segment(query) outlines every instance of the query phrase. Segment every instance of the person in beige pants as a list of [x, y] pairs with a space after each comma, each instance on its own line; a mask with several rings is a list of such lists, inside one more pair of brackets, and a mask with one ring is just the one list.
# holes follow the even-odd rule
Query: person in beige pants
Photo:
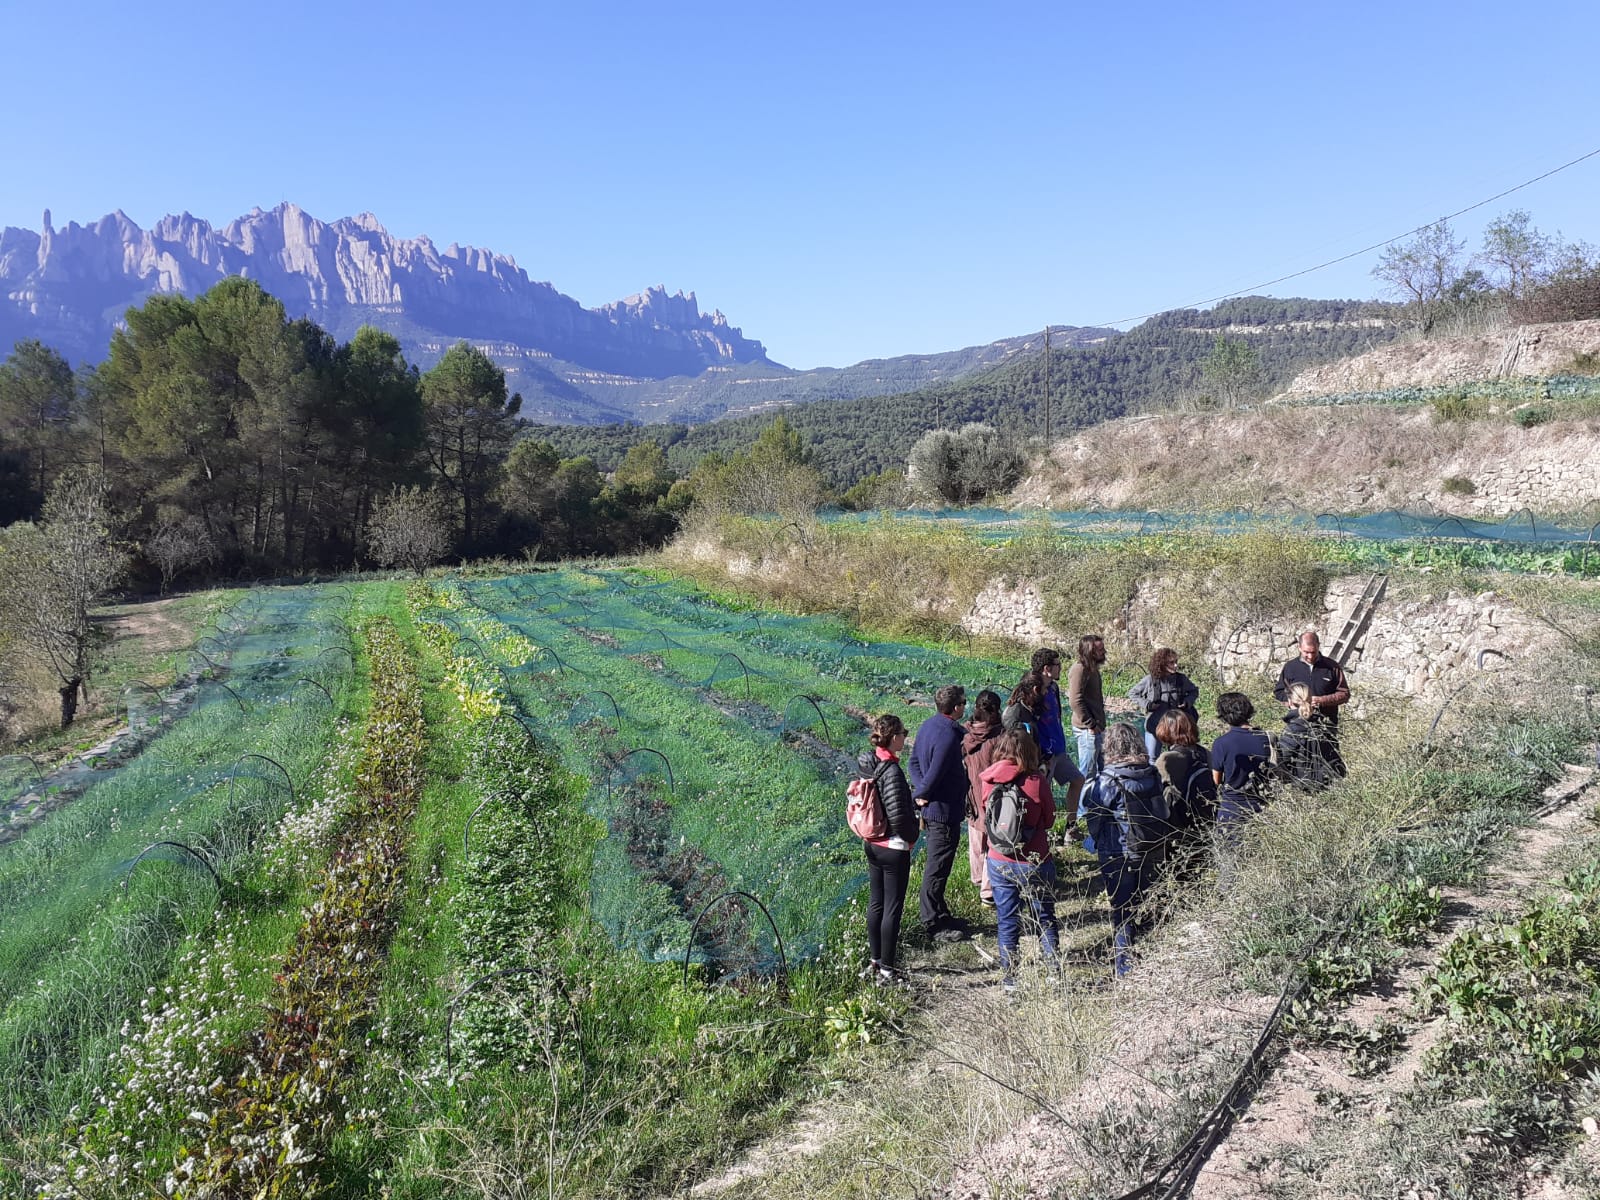
[[987, 873], [987, 858], [988, 846], [982, 823], [976, 816], [976, 798], [982, 795], [981, 772], [992, 764], [995, 744], [1002, 730], [1001, 699], [997, 693], [988, 690], [978, 693], [962, 744], [964, 760], [972, 790], [969, 798], [968, 837], [969, 863], [972, 882], [979, 889], [984, 905], [994, 906], [994, 899]]

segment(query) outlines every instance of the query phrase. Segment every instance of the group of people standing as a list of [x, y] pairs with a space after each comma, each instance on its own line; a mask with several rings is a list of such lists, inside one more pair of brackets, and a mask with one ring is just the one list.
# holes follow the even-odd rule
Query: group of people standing
[[[858, 765], [861, 777], [875, 779], [886, 819], [886, 836], [867, 839], [869, 975], [881, 985], [898, 980], [898, 941], [913, 852], [920, 837], [927, 853], [918, 905], [922, 925], [936, 944], [960, 941], [971, 931], [947, 904], [947, 885], [966, 825], [970, 877], [985, 905], [995, 908], [1003, 988], [1013, 991], [1025, 915], [1037, 927], [1045, 960], [1058, 962], [1059, 925], [1054, 910], [1056, 788], [1064, 788], [1062, 810], [1081, 818], [1110, 903], [1114, 970], [1120, 976], [1130, 970], [1142, 903], [1178, 844], [1215, 824], [1226, 836], [1265, 804], [1274, 778], [1315, 789], [1346, 773], [1338, 745], [1338, 713], [1351, 695], [1342, 667], [1321, 653], [1318, 635], [1310, 630], [1301, 636], [1298, 656], [1283, 665], [1274, 694], [1285, 706], [1282, 732], [1270, 733], [1251, 726], [1255, 706], [1242, 692], [1225, 692], [1217, 700], [1217, 716], [1228, 728], [1208, 750], [1199, 741], [1198, 687], [1180, 670], [1177, 651], [1159, 647], [1128, 696], [1143, 720], [1109, 722], [1103, 689], [1104, 641], [1098, 634], [1082, 637], [1062, 697], [1062, 655], [1052, 648], [1039, 648], [1007, 700], [991, 689], [978, 692], [968, 718], [965, 688], [943, 686], [905, 757], [909, 730], [894, 713], [877, 717]], [[998, 788], [1014, 788], [1022, 798], [1021, 836], [1001, 847], [987, 838], [988, 803]]]

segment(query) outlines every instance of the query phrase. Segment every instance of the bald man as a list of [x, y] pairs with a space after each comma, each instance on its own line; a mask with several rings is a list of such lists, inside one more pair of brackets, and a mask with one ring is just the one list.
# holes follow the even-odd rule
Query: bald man
[[1322, 735], [1325, 740], [1329, 764], [1341, 778], [1346, 774], [1346, 768], [1339, 751], [1338, 738], [1339, 708], [1350, 700], [1350, 690], [1344, 670], [1338, 663], [1320, 653], [1320, 638], [1314, 631], [1309, 630], [1300, 635], [1298, 656], [1284, 664], [1274, 691], [1275, 698], [1288, 705], [1291, 689], [1298, 683], [1307, 687], [1315, 713], [1323, 725]]

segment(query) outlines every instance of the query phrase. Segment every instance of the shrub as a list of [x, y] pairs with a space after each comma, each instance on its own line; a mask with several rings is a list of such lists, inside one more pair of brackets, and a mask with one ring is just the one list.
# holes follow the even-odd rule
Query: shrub
[[1472, 480], [1463, 476], [1449, 476], [1442, 481], [1441, 490], [1446, 495], [1470, 496], [1476, 494], [1477, 488]]
[[1009, 436], [987, 425], [972, 423], [953, 433], [947, 430], [930, 430], [913, 446], [908, 463], [908, 477], [918, 489], [929, 496], [957, 505], [971, 504], [988, 496], [1009, 491], [1020, 481], [1026, 463], [1021, 447]]
[[1451, 390], [1432, 395], [1429, 402], [1436, 420], [1442, 422], [1480, 419], [1488, 415], [1489, 405], [1486, 399], [1463, 390]]
[[1552, 408], [1542, 405], [1532, 405], [1515, 410], [1513, 414], [1513, 420], [1519, 427], [1530, 428], [1553, 420], [1556, 414]]
[[902, 471], [889, 470], [867, 476], [844, 493], [839, 500], [840, 507], [846, 511], [863, 512], [881, 509], [902, 507], [907, 497], [906, 477]]

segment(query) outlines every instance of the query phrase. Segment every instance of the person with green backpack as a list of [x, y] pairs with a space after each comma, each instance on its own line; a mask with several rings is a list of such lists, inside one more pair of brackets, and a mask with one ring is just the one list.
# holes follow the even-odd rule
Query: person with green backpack
[[1054, 903], [1055, 866], [1049, 839], [1056, 812], [1052, 787], [1042, 769], [1038, 746], [1026, 731], [1015, 729], [1002, 733], [995, 745], [992, 764], [980, 774], [984, 787], [978, 813], [988, 840], [988, 875], [996, 906], [1002, 986], [1008, 996], [1017, 990], [1016, 962], [1020, 947], [1024, 908], [1030, 913], [1039, 930], [1041, 950], [1047, 963], [1059, 970], [1058, 946], [1059, 930]]

